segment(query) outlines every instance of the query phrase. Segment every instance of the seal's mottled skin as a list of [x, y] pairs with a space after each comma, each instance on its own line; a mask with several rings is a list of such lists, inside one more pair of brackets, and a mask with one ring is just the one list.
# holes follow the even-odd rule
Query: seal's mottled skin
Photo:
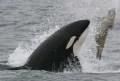
[[98, 29], [97, 28], [97, 33], [95, 37], [95, 38], [97, 45], [97, 56], [96, 54], [97, 59], [101, 60], [99, 59], [101, 59], [101, 55], [104, 47], [105, 40], [107, 36], [109, 29], [112, 29], [113, 27], [113, 25], [116, 13], [115, 10], [115, 8], [114, 8], [110, 10], [109, 9], [107, 16], [103, 17]]

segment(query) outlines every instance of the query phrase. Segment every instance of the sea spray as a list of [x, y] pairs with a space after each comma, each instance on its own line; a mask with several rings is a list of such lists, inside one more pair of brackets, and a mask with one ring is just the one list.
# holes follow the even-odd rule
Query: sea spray
[[[59, 29], [59, 26], [56, 25], [55, 28], [51, 28], [47, 31], [41, 31], [44, 33], [40, 34], [41, 32], [34, 32], [36, 33], [35, 37], [31, 38], [30, 41], [31, 42], [27, 42], [23, 41], [19, 43], [18, 47], [16, 47], [16, 48], [12, 54], [10, 54], [8, 60], [7, 65], [14, 67], [23, 66], [26, 62], [29, 57], [32, 53], [40, 44], [41, 43], [46, 39], [52, 34]], [[35, 31], [35, 29], [33, 30]]]

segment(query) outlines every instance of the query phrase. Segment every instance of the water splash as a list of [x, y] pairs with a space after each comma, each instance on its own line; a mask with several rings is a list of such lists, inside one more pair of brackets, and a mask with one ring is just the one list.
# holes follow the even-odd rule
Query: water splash
[[57, 30], [60, 28], [57, 26], [53, 29], [54, 28], [51, 28], [47, 31], [41, 31], [43, 32], [42, 36], [40, 33], [42, 32], [37, 32], [39, 33], [35, 32], [36, 34], [36, 36], [34, 38], [30, 39], [30, 42], [26, 42], [22, 41], [23, 42], [19, 43], [18, 47], [16, 48], [12, 54], [10, 54], [8, 60], [7, 65], [14, 67], [23, 66], [26, 62], [28, 58], [32, 53], [40, 44], [41, 43], [46, 39]]
[[[98, 21], [93, 21], [90, 25], [90, 29], [89, 34], [85, 42], [81, 48], [81, 50], [79, 52], [79, 58], [82, 68], [82, 72], [87, 73], [113, 73], [120, 72], [120, 60], [118, 60], [116, 56], [110, 56], [112, 55], [108, 52], [106, 51], [109, 49], [106, 49], [108, 48], [104, 49], [103, 53], [102, 58], [101, 60], [97, 60], [96, 57], [96, 45], [95, 38], [96, 30], [100, 22], [101, 21], [96, 20]], [[107, 42], [109, 42], [108, 39]], [[106, 44], [105, 48], [106, 46], [107, 46]]]

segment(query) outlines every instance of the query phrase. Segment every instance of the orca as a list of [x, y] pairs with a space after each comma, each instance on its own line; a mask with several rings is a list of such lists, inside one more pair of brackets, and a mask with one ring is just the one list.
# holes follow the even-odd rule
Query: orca
[[31, 55], [28, 59], [26, 63], [25, 64], [25, 65], [18, 67], [14, 67], [8, 70], [18, 70], [22, 69], [37, 70], [54, 71], [63, 71], [63, 70], [66, 66], [68, 62], [68, 58], [70, 58], [74, 64], [75, 61], [73, 59], [75, 58], [77, 62], [79, 60], [74, 56], [73, 51], [73, 46], [76, 41], [77, 41], [84, 31], [88, 28], [90, 21], [88, 20], [78, 20], [63, 27], [54, 33], [39, 45], [36, 49]]

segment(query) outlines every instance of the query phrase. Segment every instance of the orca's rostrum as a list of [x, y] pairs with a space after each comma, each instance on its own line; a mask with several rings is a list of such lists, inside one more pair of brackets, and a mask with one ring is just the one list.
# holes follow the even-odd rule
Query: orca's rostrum
[[[63, 68], [64, 70], [66, 64], [68, 63], [67, 60], [69, 58], [74, 58], [73, 50], [73, 46], [74, 44], [79, 38], [86, 29], [88, 26], [90, 22], [89, 20], [81, 20], [77, 21], [63, 27], [54, 33], [38, 46], [37, 48], [31, 55], [28, 59], [24, 66], [19, 67], [15, 67], [8, 70], [16, 70], [23, 69], [38, 70], [55, 71], [63, 71]], [[73, 38], [72, 43], [69, 43], [71, 39], [72, 37], [72, 40]], [[68, 45], [69, 44], [71, 45]]]

